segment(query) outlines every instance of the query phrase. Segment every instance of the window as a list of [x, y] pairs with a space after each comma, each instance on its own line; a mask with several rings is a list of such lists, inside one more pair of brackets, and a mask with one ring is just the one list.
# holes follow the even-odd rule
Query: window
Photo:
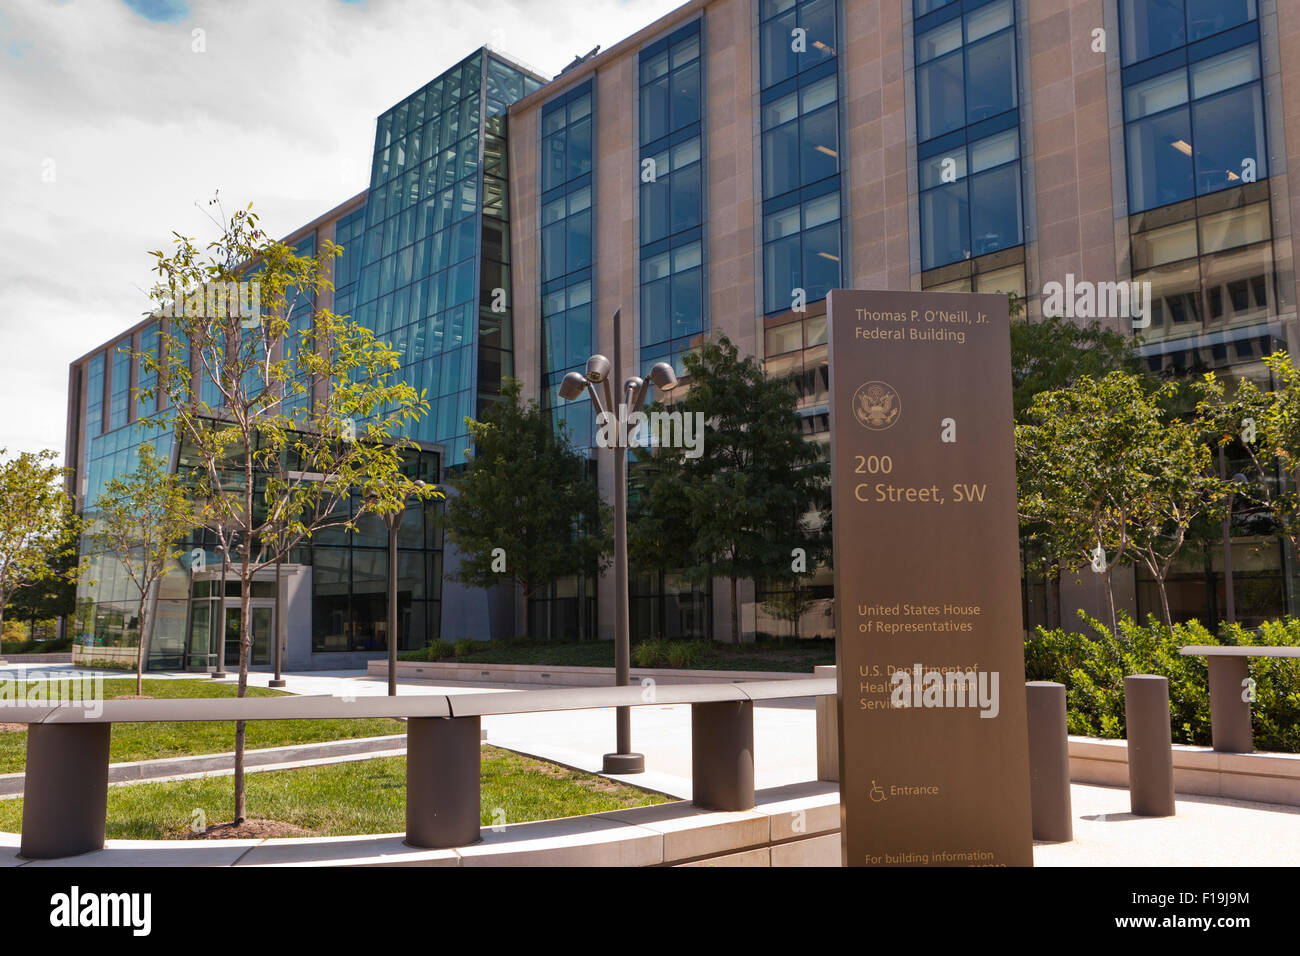
[[836, 25], [836, 6], [833, 0], [760, 0], [760, 53], [762, 61], [762, 88], [766, 89], [835, 57], [837, 48]]
[[764, 310], [769, 316], [823, 300], [830, 289], [841, 285], [839, 86], [836, 28], [837, 8], [833, 2], [790, 0], [760, 0], [761, 37], [760, 44], [762, 88], [760, 110], [762, 162]]
[[979, 4], [968, 2], [928, 6], [936, 13], [917, 25], [916, 70], [922, 269], [929, 270], [1017, 246], [1023, 242], [1023, 202], [1020, 179], [1017, 53], [1013, 0]]
[[916, 79], [918, 110], [918, 140], [925, 141], [1012, 110], [1018, 106], [1014, 9], [1011, 0], [1001, 0], [972, 10], [964, 15], [928, 29], [918, 35], [916, 43]]
[[1127, 66], [1174, 50], [1199, 40], [1256, 20], [1257, 14], [1256, 0], [1121, 0], [1120, 7], [1123, 65]]
[[1124, 96], [1130, 213], [1136, 213], [1265, 178], [1268, 174], [1258, 43], [1251, 43], [1127, 85]]
[[594, 337], [591, 270], [594, 262], [591, 156], [594, 85], [588, 81], [543, 105], [541, 120], [543, 173], [540, 235], [542, 343], [540, 363], [543, 405], [551, 409], [556, 427], [568, 426], [574, 442], [590, 445], [592, 411], [587, 401], [559, 402], [557, 388], [567, 372], [581, 368], [593, 351]]
[[699, 20], [665, 40], [657, 43], [640, 55], [640, 143], [645, 146], [701, 119], [701, 74]]
[[1131, 218], [1131, 257], [1134, 280], [1151, 282], [1150, 326], [1141, 333], [1148, 341], [1197, 334], [1220, 328], [1263, 322], [1276, 313], [1270, 206], [1265, 184], [1253, 184]]
[[771, 198], [836, 175], [839, 163], [837, 77], [830, 74], [762, 106], [763, 143], [763, 197]]
[[550, 281], [591, 266], [591, 188], [585, 187], [575, 192], [560, 196], [544, 205], [542, 211], [542, 281]]
[[641, 300], [641, 342], [645, 346], [699, 334], [704, 328], [702, 286], [703, 279], [701, 243], [697, 241], [643, 259], [641, 266], [642, 275]]
[[803, 289], [808, 302], [824, 299], [829, 290], [838, 284], [840, 273], [840, 205], [837, 191], [769, 215], [764, 219], [764, 238], [765, 312], [772, 313], [790, 309], [796, 289]]
[[93, 357], [87, 364], [86, 379], [86, 438], [92, 438], [99, 435], [103, 430], [103, 398], [105, 370], [105, 354], [101, 352]]
[[702, 227], [704, 220], [703, 172], [704, 162], [700, 122], [703, 110], [701, 20], [696, 20], [643, 49], [639, 54], [641, 118], [640, 252], [641, 274], [639, 357], [642, 365], [665, 359], [680, 368], [680, 360], [708, 325], [705, 311]]
[[676, 146], [666, 147], [660, 153], [644, 158], [653, 161], [654, 179], [641, 182], [641, 244], [650, 244], [671, 235], [700, 226], [703, 220], [701, 140], [698, 136]]

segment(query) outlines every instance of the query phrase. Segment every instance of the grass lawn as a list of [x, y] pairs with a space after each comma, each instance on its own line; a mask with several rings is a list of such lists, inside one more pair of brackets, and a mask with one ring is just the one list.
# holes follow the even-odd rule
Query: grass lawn
[[[798, 641], [765, 641], [738, 645], [710, 642], [708, 651], [689, 664], [687, 669], [809, 672], [815, 665], [835, 664], [834, 641], [829, 639], [807, 639]], [[593, 641], [567, 643], [529, 642], [476, 642], [471, 653], [460, 656], [440, 658], [445, 661], [472, 663], [525, 664], [613, 667], [614, 650], [612, 641]], [[636, 644], [632, 648], [632, 666], [637, 667]]]
[[[405, 828], [405, 757], [389, 757], [295, 770], [247, 774], [247, 804], [250, 817], [285, 822], [308, 831], [300, 836], [324, 836], [403, 832]], [[669, 802], [669, 798], [614, 781], [485, 745], [482, 750], [481, 823], [487, 825], [549, 819]], [[108, 797], [107, 837], [111, 839], [174, 839], [187, 837], [196, 811], [201, 809], [209, 826], [230, 819], [234, 790], [229, 777], [111, 786]], [[17, 832], [21, 829], [22, 799], [0, 800], [0, 831]]]
[[[234, 747], [234, 722], [117, 723], [112, 726], [110, 760], [116, 762], [233, 751]], [[395, 719], [365, 719], [251, 721], [246, 723], [246, 747], [250, 749], [405, 733], [405, 724]], [[147, 680], [143, 683], [145, 696], [159, 698], [236, 697], [235, 682], [216, 682], [209, 680]], [[0, 731], [0, 773], [22, 772], [26, 763], [26, 730]], [[103, 690], [105, 700], [135, 693], [135, 679], [104, 679]], [[284, 692], [249, 686], [248, 696], [279, 696]], [[0, 724], [4, 723], [4, 710], [0, 707]]]

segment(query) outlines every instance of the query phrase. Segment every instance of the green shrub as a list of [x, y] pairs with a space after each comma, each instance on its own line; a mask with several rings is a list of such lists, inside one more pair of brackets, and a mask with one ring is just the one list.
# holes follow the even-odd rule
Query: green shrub
[[460, 639], [455, 642], [454, 647], [454, 653], [456, 657], [464, 657], [474, 652], [476, 643], [475, 641], [468, 639]]
[[400, 653], [399, 659], [405, 661], [430, 662], [437, 661], [452, 657], [454, 653], [454, 647], [446, 641], [439, 639], [432, 642], [422, 649]]
[[643, 641], [632, 648], [636, 666], [644, 668], [662, 667], [668, 663], [670, 643], [660, 637]]
[[[1039, 628], [1025, 641], [1026, 680], [1054, 680], [1067, 686], [1068, 728], [1070, 734], [1117, 739], [1125, 735], [1123, 677], [1140, 673], [1161, 675], [1169, 680], [1171, 736], [1174, 742], [1207, 746], [1211, 741], [1207, 661], [1202, 657], [1179, 655], [1179, 648], [1188, 645], [1300, 645], [1300, 620], [1289, 618], [1263, 624], [1255, 633], [1236, 625], [1221, 625], [1218, 635], [1211, 634], [1196, 620], [1167, 629], [1152, 616], [1145, 627], [1122, 615], [1117, 639], [1103, 623], [1080, 614], [1090, 633], [1082, 634]], [[1256, 698], [1251, 707], [1256, 747], [1264, 751], [1300, 753], [1300, 669], [1293, 658], [1251, 658], [1248, 670], [1256, 683]]]
[[30, 640], [8, 641], [0, 642], [0, 654], [16, 655], [30, 653], [55, 653], [69, 651], [73, 643], [72, 636], [69, 635], [61, 639], [54, 639], [42, 641]]
[[703, 640], [675, 641], [668, 644], [667, 656], [669, 666], [676, 668], [685, 668], [698, 667], [703, 660], [713, 651], [712, 642]]

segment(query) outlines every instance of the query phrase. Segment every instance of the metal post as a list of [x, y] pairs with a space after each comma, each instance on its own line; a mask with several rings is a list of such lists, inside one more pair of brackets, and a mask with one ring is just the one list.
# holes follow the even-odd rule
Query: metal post
[[220, 593], [218, 601], [218, 626], [216, 660], [215, 669], [211, 676], [214, 679], [224, 679], [228, 676], [224, 669], [224, 660], [227, 622], [226, 617], [226, 590], [228, 555], [224, 545], [219, 545], [222, 558], [220, 585]]
[[1124, 678], [1128, 770], [1132, 813], [1141, 816], [1174, 816], [1175, 808], [1168, 682], [1165, 677], [1154, 675], [1131, 675]]
[[1036, 681], [1026, 683], [1031, 796], [1032, 832], [1034, 839], [1052, 842], [1072, 842], [1072, 815], [1066, 710], [1066, 687], [1061, 683]]
[[388, 571], [388, 635], [387, 640], [388, 648], [388, 696], [397, 696], [397, 535], [404, 513], [405, 500], [402, 501], [403, 510], [397, 512], [389, 518]]
[[20, 855], [29, 859], [47, 859], [71, 856], [102, 849], [105, 841], [111, 723], [74, 723], [30, 724], [28, 730]]
[[1245, 692], [1249, 675], [1247, 658], [1240, 656], [1208, 655], [1208, 673], [1213, 749], [1218, 752], [1249, 753], [1254, 751], [1251, 717], [1251, 707]]
[[406, 771], [406, 844], [422, 848], [444, 848], [464, 846], [480, 840], [480, 717], [453, 718], [412, 718], [408, 720]]
[[281, 592], [282, 580], [281, 572], [282, 556], [277, 548], [277, 559], [275, 565], [275, 595], [274, 616], [275, 620], [273, 637], [274, 643], [274, 676], [267, 686], [273, 688], [284, 688], [287, 682], [282, 678], [282, 637], [283, 633]]
[[[615, 532], [614, 555], [615, 590], [615, 682], [618, 687], [630, 684], [630, 632], [628, 602], [628, 567], [626, 521], [626, 448], [617, 440], [613, 450], [614, 514]], [[607, 773], [638, 773], [644, 771], [644, 756], [631, 750], [630, 707], [618, 707], [616, 711], [616, 751], [603, 756], [603, 771]], [[614, 320], [613, 381], [615, 403], [622, 397], [621, 313], [616, 313]], [[621, 413], [618, 407], [607, 410], [618, 417]]]
[[754, 805], [753, 704], [752, 700], [697, 703], [691, 704], [692, 752], [692, 803], [701, 809], [735, 811], [752, 809]]

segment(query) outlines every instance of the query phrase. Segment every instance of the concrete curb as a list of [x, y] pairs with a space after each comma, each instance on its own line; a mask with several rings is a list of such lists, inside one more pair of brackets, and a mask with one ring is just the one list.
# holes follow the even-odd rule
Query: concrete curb
[[[580, 687], [610, 686], [613, 682], [612, 668], [571, 665], [552, 665], [438, 662], [398, 661], [396, 674], [400, 680], [482, 682]], [[808, 672], [748, 671], [705, 670], [632, 667], [629, 672], [632, 682], [638, 685], [645, 677], [664, 684], [688, 684], [803, 679], [811, 677]], [[384, 660], [373, 660], [367, 663], [367, 674], [371, 677], [386, 677], [388, 662]]]

